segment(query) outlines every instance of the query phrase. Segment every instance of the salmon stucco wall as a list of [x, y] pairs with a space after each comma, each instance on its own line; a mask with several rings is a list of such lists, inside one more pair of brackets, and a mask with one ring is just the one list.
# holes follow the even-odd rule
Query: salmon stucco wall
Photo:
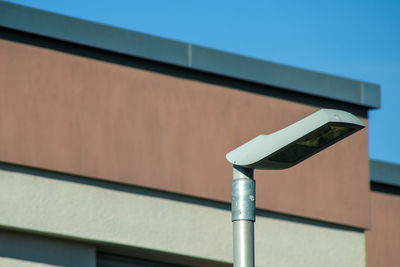
[[[116, 64], [7, 40], [0, 40], [0, 161], [30, 166], [168, 191], [226, 202], [230, 202], [230, 188], [232, 168], [225, 158], [225, 154], [237, 146], [261, 133], [269, 133], [280, 129], [316, 111], [319, 107], [252, 93], [228, 87]], [[256, 171], [258, 208], [364, 228], [369, 226], [369, 180], [368, 175], [367, 128], [292, 168], [282, 171]]]

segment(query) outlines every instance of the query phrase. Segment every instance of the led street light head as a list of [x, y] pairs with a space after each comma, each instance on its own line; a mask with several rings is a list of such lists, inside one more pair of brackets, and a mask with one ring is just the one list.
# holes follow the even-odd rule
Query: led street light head
[[226, 158], [231, 164], [253, 169], [285, 169], [295, 165], [346, 137], [356, 132], [364, 127], [363, 123], [353, 115], [345, 111], [329, 109], [322, 109], [285, 128], [271, 134], [267, 135], [262, 134], [226, 154]]

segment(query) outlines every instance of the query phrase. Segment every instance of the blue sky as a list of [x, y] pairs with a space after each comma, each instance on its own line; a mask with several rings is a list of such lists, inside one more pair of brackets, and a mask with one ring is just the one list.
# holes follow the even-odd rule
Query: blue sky
[[369, 112], [370, 120], [369, 139], [370, 158], [392, 162], [400, 164], [400, 142], [398, 138], [400, 134], [400, 123], [400, 29], [400, 1], [392, 0], [370, 1], [366, 0], [308, 1], [248, 1], [204, 0], [200, 1], [188, 0], [148, 0], [144, 1], [126, 0], [100, 1], [89, 0], [83, 1], [73, 0], [65, 1], [43, 0], [13, 0], [12, 2], [67, 15], [178, 40], [289, 65], [360, 80], [381, 84], [382, 108]]

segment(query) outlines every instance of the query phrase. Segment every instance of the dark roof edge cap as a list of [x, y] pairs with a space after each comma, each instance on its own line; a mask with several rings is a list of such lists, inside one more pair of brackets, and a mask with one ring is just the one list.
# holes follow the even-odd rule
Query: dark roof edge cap
[[400, 187], [400, 164], [391, 163], [372, 159], [369, 160], [370, 180], [373, 182], [381, 183], [393, 186]]
[[138, 57], [234, 78], [267, 85], [311, 95], [337, 100], [370, 108], [380, 108], [380, 86], [376, 84], [354, 80], [266, 61], [216, 50], [160, 37], [84, 20], [7, 2], [0, 1], [0, 26], [88, 46], [132, 56]]

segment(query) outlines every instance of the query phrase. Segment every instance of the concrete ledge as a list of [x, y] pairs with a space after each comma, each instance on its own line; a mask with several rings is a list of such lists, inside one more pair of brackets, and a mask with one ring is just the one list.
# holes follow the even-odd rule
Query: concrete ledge
[[[220, 262], [232, 262], [232, 232], [229, 206], [216, 203], [148, 190], [40, 171], [0, 164], [0, 227], [11, 228], [44, 233], [50, 235], [78, 239], [92, 243], [106, 243], [148, 249]], [[364, 233], [358, 230], [315, 222], [307, 220], [262, 213], [256, 220], [256, 265], [264, 266], [365, 266], [365, 244]]]
[[0, 26], [97, 48], [165, 63], [212, 73], [242, 80], [278, 87], [284, 89], [346, 102], [370, 108], [378, 108], [380, 104], [380, 89], [379, 85], [311, 71], [238, 55], [150, 35], [75, 18], [2, 1], [0, 1]]

